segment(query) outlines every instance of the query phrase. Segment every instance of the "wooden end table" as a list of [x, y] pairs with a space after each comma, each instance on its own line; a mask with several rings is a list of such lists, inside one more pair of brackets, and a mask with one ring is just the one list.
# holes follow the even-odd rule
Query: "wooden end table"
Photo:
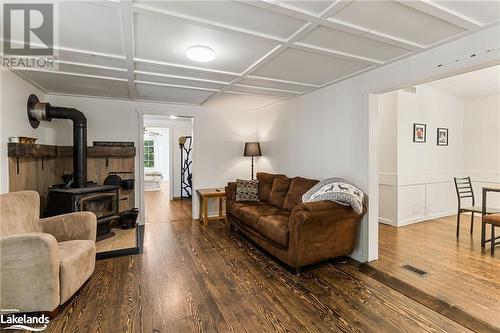
[[[203, 223], [204, 227], [208, 225], [208, 221], [213, 220], [221, 220], [227, 223], [225, 215], [223, 211], [223, 201], [225, 201], [226, 194], [224, 188], [213, 188], [209, 189], [200, 189], [196, 190], [199, 200], [200, 205], [199, 210], [199, 221]], [[210, 217], [208, 215], [208, 199], [218, 199], [219, 203], [219, 212], [218, 216]]]

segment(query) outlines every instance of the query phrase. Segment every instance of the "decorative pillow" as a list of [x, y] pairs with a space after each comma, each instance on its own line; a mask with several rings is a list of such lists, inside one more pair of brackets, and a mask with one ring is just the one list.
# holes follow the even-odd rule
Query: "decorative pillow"
[[279, 176], [274, 179], [270, 194], [269, 193], [269, 198], [268, 202], [276, 207], [283, 208], [283, 203], [288, 191], [291, 179], [285, 176]]
[[302, 202], [310, 202], [326, 200], [333, 201], [346, 206], [351, 206], [356, 213], [360, 214], [363, 210], [364, 193], [352, 183], [341, 178], [336, 177], [323, 180], [314, 186], [302, 196]]
[[258, 180], [247, 180], [237, 179], [236, 196], [236, 201], [259, 201], [258, 192]]

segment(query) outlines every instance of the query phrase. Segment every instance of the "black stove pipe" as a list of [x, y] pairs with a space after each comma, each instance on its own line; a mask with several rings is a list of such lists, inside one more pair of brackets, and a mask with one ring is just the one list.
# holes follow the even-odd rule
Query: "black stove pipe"
[[50, 121], [54, 118], [59, 119], [67, 119], [72, 120], [73, 124], [73, 182], [72, 187], [86, 187], [87, 183], [87, 120], [84, 114], [79, 110], [72, 108], [52, 106], [48, 103], [39, 102], [35, 95], [31, 95], [28, 101], [28, 115], [31, 125], [36, 128], [41, 120]]

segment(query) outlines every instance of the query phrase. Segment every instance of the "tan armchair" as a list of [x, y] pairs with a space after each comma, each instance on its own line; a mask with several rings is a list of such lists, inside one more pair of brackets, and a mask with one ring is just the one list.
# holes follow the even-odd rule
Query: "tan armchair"
[[43, 219], [39, 219], [39, 196], [37, 192], [31, 191], [21, 191], [0, 195], [0, 309], [16, 309], [22, 312], [45, 311], [52, 311], [65, 302], [81, 287], [94, 271], [95, 263], [96, 216], [89, 212], [83, 212], [61, 215]]

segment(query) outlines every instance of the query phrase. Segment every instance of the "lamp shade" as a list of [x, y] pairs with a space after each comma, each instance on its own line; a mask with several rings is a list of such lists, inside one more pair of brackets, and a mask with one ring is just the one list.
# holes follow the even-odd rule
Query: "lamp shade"
[[244, 156], [262, 156], [259, 142], [247, 142], [246, 144], [245, 142]]

